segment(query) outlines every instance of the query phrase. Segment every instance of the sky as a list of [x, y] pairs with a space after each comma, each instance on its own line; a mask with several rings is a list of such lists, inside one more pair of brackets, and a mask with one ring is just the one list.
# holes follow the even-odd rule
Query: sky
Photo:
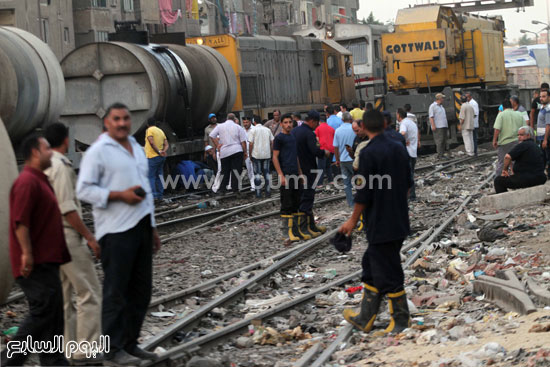
[[[549, 6], [550, 0], [534, 0], [534, 6], [525, 8], [525, 12], [516, 12], [516, 9], [507, 9], [478, 13], [481, 15], [490, 15], [488, 16], [501, 15], [503, 18], [507, 29], [506, 40], [511, 43], [521, 37], [520, 29], [524, 29], [535, 32], [540, 31], [544, 26], [531, 24], [531, 20], [538, 20], [550, 24], [547, 8]], [[372, 11], [376, 19], [385, 22], [394, 20], [398, 9], [405, 8], [411, 5], [420, 4], [429, 2], [426, 0], [393, 0], [389, 1], [371, 0], [359, 0], [360, 6], [358, 13], [358, 19], [367, 18], [370, 12]], [[440, 3], [461, 2], [457, 0], [444, 0]], [[534, 34], [528, 34], [528, 37], [534, 38]], [[438, 2], [433, 0], [432, 3]]]

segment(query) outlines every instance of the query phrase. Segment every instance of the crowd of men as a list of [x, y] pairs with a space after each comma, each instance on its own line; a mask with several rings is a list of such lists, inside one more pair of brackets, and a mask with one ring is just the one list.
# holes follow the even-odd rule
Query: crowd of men
[[[131, 134], [131, 117], [126, 105], [115, 103], [108, 108], [103, 120], [105, 130], [86, 151], [77, 177], [70, 161], [65, 155], [69, 146], [69, 129], [61, 123], [49, 125], [43, 133], [27, 137], [20, 145], [25, 164], [10, 193], [10, 257], [13, 275], [28, 300], [30, 310], [12, 341], [24, 341], [30, 336], [37, 341], [48, 341], [63, 334], [66, 341], [97, 342], [101, 334], [110, 337], [110, 352], [92, 356], [81, 350], [71, 357], [73, 364], [102, 362], [108, 365], [138, 365], [144, 360], [155, 360], [158, 355], [138, 348], [138, 339], [151, 297], [152, 285], [152, 256], [161, 247], [154, 216], [155, 201], [163, 198], [162, 174], [169, 147], [166, 136], [153, 120], [149, 121], [143, 148]], [[342, 177], [347, 204], [351, 209], [350, 218], [338, 229], [341, 235], [348, 236], [355, 230], [365, 230], [369, 246], [362, 258], [364, 296], [359, 311], [344, 310], [344, 318], [355, 327], [367, 332], [372, 329], [383, 295], [388, 297], [391, 321], [385, 332], [399, 332], [410, 325], [399, 250], [410, 231], [408, 208], [410, 200], [415, 200], [414, 171], [421, 141], [418, 120], [409, 104], [395, 110], [395, 121], [390, 113], [375, 110], [371, 104], [353, 103], [350, 112], [345, 104], [338, 106], [327, 105], [323, 114], [311, 109], [302, 121], [301, 113], [284, 114], [275, 109], [272, 119], [261, 124], [259, 117], [245, 116], [241, 121], [232, 112], [219, 124], [215, 114], [210, 114], [204, 136], [204, 161], [216, 174], [212, 190], [219, 193], [239, 192], [242, 169], [246, 167], [251, 188], [258, 198], [271, 196], [273, 166], [280, 188], [280, 210], [283, 235], [287, 243], [319, 237], [327, 229], [317, 224], [313, 210], [316, 192], [321, 185], [334, 183], [338, 177]], [[547, 178], [545, 170], [549, 163], [550, 111], [548, 84], [543, 84], [528, 115], [516, 96], [505, 99], [494, 125], [493, 147], [498, 150], [498, 165], [494, 183], [496, 192], [544, 184]], [[466, 155], [476, 156], [480, 109], [470, 93], [464, 93], [459, 119]], [[428, 117], [439, 158], [447, 155], [448, 120], [444, 105], [445, 96], [439, 93], [430, 107]], [[40, 353], [41, 365], [69, 365], [62, 353]], [[2, 351], [2, 366], [22, 365], [29, 355]], [[93, 206], [94, 233], [83, 223], [80, 199]], [[96, 273], [93, 256], [101, 261], [104, 277], [102, 287]], [[373, 186], [370, 177], [390, 177], [390, 183]]]

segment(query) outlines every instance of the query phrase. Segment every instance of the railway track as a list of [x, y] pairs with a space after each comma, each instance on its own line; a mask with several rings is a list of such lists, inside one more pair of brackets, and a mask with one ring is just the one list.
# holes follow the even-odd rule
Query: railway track
[[[192, 222], [215, 216], [213, 219], [188, 228], [180, 232], [165, 235], [160, 238], [164, 243], [189, 235], [207, 227], [221, 222], [237, 215], [242, 214], [251, 210], [269, 203], [273, 203], [279, 200], [276, 193], [272, 198], [258, 202], [254, 202], [223, 208], [216, 208], [192, 215], [188, 215], [189, 211], [200, 209], [197, 204], [211, 200], [222, 200], [235, 198], [236, 194], [232, 194], [224, 196], [214, 197], [207, 199], [202, 199], [183, 207], [185, 209], [181, 211], [182, 206], [157, 213], [156, 217], [163, 217], [169, 215], [179, 214], [180, 216], [157, 223], [158, 228], [169, 227], [188, 222]], [[444, 162], [444, 164], [436, 163], [417, 167], [416, 172], [424, 172], [421, 174], [417, 175], [416, 179], [423, 179], [431, 177], [437, 178], [437, 173], [442, 172], [452, 174], [460, 172], [470, 167], [459, 167], [476, 159], [482, 161], [492, 158], [496, 153], [492, 151], [488, 152], [482, 153], [477, 157], [463, 157], [454, 159]], [[272, 210], [266, 212], [247, 217], [230, 222], [226, 222], [218, 225], [224, 227], [241, 224], [245, 222], [268, 218], [279, 214], [279, 210]], [[315, 205], [321, 205], [342, 199], [346, 196], [345, 195], [334, 195], [317, 199]], [[8, 298], [4, 303], [4, 305], [19, 301], [24, 298], [23, 292], [15, 291]], [[197, 192], [172, 197], [171, 199], [183, 199], [199, 193]], [[249, 187], [245, 187], [241, 190], [246, 193], [253, 193]], [[211, 193], [208, 189], [201, 193]]]
[[[356, 280], [360, 274], [360, 270], [347, 274], [305, 294], [297, 295], [289, 301], [249, 318], [243, 318], [239, 321], [220, 327], [216, 330], [194, 338], [175, 346], [171, 345], [169, 339], [179, 332], [189, 330], [200, 322], [202, 318], [215, 308], [227, 304], [253, 290], [261, 282], [266, 280], [273, 274], [295, 262], [314, 249], [320, 248], [323, 242], [335, 233], [335, 228], [321, 237], [307, 242], [296, 249], [288, 250], [274, 256], [267, 260], [275, 262], [239, 286], [224, 293], [219, 297], [213, 299], [206, 304], [164, 330], [159, 335], [149, 339], [143, 343], [142, 347], [151, 350], [161, 345], [166, 351], [158, 361], [152, 362], [146, 365], [169, 365], [195, 351], [215, 345], [237, 333], [243, 331], [255, 320], [266, 320], [312, 300], [317, 295]], [[403, 246], [403, 253], [416, 247], [415, 251], [406, 259], [405, 267], [410, 266], [426, 247], [434, 241], [464, 209], [472, 199], [492, 178], [492, 173], [469, 196], [464, 199], [458, 207], [444, 222], [425, 231], [418, 238]], [[174, 302], [180, 297], [186, 297], [198, 291], [207, 291], [212, 289], [220, 282], [234, 277], [242, 271], [249, 271], [261, 267], [263, 262], [257, 262], [214, 279], [197, 286], [186, 289], [177, 295], [165, 297], [152, 302], [152, 307], [168, 302]], [[321, 366], [330, 356], [340, 342], [347, 339], [351, 333], [351, 328], [345, 327], [340, 329], [338, 338], [311, 365]], [[456, 161], [446, 167], [450, 167], [462, 162]], [[309, 361], [318, 356], [312, 352]], [[470, 161], [469, 157], [463, 161]]]

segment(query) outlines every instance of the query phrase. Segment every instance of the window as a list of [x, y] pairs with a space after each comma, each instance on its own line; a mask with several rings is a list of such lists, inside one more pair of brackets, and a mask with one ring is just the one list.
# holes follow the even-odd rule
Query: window
[[47, 19], [41, 19], [42, 32], [43, 40], [46, 43], [48, 43], [49, 37], [49, 20]]
[[378, 40], [374, 40], [374, 45], [375, 61], [379, 61], [380, 59], [380, 55], [379, 42]]
[[367, 47], [367, 42], [365, 38], [360, 40], [345, 42], [346, 43], [341, 42], [342, 45], [348, 50], [352, 52], [354, 65], [368, 64]]
[[306, 10], [307, 16], [307, 25], [311, 25], [313, 24], [312, 19], [312, 14], [313, 8], [312, 3], [307, 3], [307, 12]]
[[64, 42], [67, 44], [71, 43], [70, 42], [70, 37], [69, 28], [65, 27], [64, 26], [63, 39], [64, 37]]
[[13, 9], [3, 9], [1, 10], [0, 11], [0, 26], [14, 26], [15, 24], [15, 10]]
[[97, 31], [96, 40], [96, 42], [107, 42], [108, 40], [108, 32], [106, 31]]
[[328, 55], [327, 60], [327, 65], [328, 73], [331, 78], [335, 78], [338, 77], [338, 65], [337, 60], [335, 56], [331, 54], [332, 55]]
[[133, 12], [134, 10], [134, 4], [133, 0], [124, 0], [123, 6], [124, 8], [123, 10], [126, 12]]
[[99, 8], [103, 8], [107, 7], [107, 0], [92, 0], [92, 7]]
[[306, 25], [307, 23], [306, 13], [305, 11], [301, 11], [301, 23], [302, 25]]

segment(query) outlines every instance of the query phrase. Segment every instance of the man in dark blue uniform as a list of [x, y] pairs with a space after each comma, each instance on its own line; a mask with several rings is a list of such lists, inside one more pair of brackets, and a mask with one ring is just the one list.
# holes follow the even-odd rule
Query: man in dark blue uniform
[[390, 138], [395, 140], [402, 144], [406, 149], [406, 141], [404, 137], [396, 130], [394, 125], [392, 119], [391, 113], [389, 111], [385, 111], [383, 112], [384, 124], [384, 134], [385, 134]]
[[315, 194], [315, 186], [318, 174], [317, 165], [317, 159], [327, 156], [331, 153], [326, 150], [322, 150], [314, 132], [314, 130], [319, 126], [320, 116], [316, 110], [311, 110], [308, 114], [303, 124], [292, 130], [292, 134], [296, 140], [298, 159], [302, 172], [305, 177], [304, 185], [301, 196], [298, 217], [299, 226], [302, 233], [310, 233], [312, 237], [317, 237], [326, 231], [325, 227], [316, 225], [313, 213], [313, 206]]
[[375, 110], [365, 112], [363, 123], [370, 140], [369, 144], [361, 150], [358, 174], [363, 175], [366, 185], [356, 193], [354, 209], [350, 219], [341, 226], [339, 232], [350, 236], [363, 212], [366, 219], [366, 234], [369, 245], [362, 260], [364, 291], [360, 312], [355, 312], [351, 309], [344, 310], [344, 318], [357, 328], [366, 332], [371, 330], [379, 308], [382, 296], [388, 295], [391, 322], [385, 332], [398, 333], [409, 326], [409, 313], [404, 285], [404, 273], [401, 266], [400, 251], [404, 240], [410, 233], [407, 193], [412, 186], [412, 180], [408, 154], [404, 146], [384, 132], [384, 122], [382, 114]]

